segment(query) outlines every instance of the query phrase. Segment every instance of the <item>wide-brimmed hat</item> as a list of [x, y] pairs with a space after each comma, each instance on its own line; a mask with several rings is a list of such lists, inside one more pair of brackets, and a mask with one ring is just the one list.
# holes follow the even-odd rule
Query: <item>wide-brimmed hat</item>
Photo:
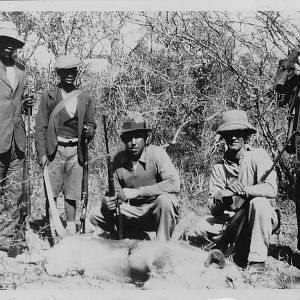
[[249, 123], [247, 115], [246, 115], [245, 111], [239, 110], [231, 110], [227, 111], [223, 114], [220, 127], [217, 129], [217, 133], [222, 135], [222, 133], [230, 131], [241, 130], [246, 131], [250, 134], [252, 134], [256, 132], [256, 128]]
[[129, 111], [131, 112], [127, 112], [127, 114], [124, 118], [120, 129], [119, 132], [120, 135], [123, 135], [129, 132], [138, 131], [143, 131], [148, 132], [153, 130], [149, 128], [147, 128], [146, 122], [141, 113], [140, 113], [136, 111]]
[[77, 57], [75, 55], [69, 54], [71, 55], [63, 55], [58, 57], [55, 62], [54, 67], [56, 71], [57, 71], [61, 69], [68, 69], [78, 67], [81, 65], [81, 60]]
[[16, 25], [12, 22], [5, 22], [1, 21], [0, 24], [0, 40], [2, 36], [3, 37], [7, 37], [13, 39], [17, 48], [21, 48], [24, 46], [25, 42], [19, 36], [18, 31]]

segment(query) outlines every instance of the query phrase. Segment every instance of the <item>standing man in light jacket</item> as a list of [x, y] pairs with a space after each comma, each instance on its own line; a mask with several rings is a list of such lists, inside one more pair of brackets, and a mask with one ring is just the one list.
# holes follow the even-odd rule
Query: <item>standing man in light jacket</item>
[[54, 66], [60, 79], [60, 83], [52, 89], [44, 92], [41, 97], [41, 101], [36, 119], [35, 136], [36, 149], [38, 154], [39, 162], [42, 168], [49, 163], [50, 178], [54, 197], [56, 199], [62, 190], [65, 200], [65, 209], [67, 224], [67, 231], [72, 234], [76, 233], [76, 226], [75, 222], [76, 214], [76, 204], [81, 200], [81, 186], [83, 171], [83, 157], [84, 139], [92, 139], [95, 133], [96, 125], [93, 112], [92, 101], [89, 95], [82, 91], [76, 89], [74, 82], [76, 78], [81, 61], [79, 58], [73, 55], [65, 55], [57, 58]]
[[223, 114], [221, 125], [216, 132], [226, 141], [227, 149], [223, 159], [215, 164], [212, 170], [209, 187], [209, 193], [208, 206], [212, 214], [204, 218], [196, 225], [196, 233], [200, 236], [210, 239], [220, 233], [224, 224], [230, 220], [230, 216], [225, 212], [237, 211], [242, 203], [246, 202], [249, 206], [248, 211], [248, 223], [250, 243], [250, 248], [248, 256], [248, 270], [250, 274], [264, 272], [265, 266], [271, 234], [277, 229], [279, 220], [276, 212], [270, 203], [277, 197], [277, 189], [276, 172], [273, 170], [266, 179], [261, 182], [260, 181], [265, 172], [270, 170], [273, 164], [271, 159], [267, 152], [261, 148], [251, 148], [247, 143], [248, 137], [257, 131], [248, 121], [246, 113], [241, 110], [229, 110]]
[[[0, 234], [4, 237], [9, 237], [13, 236], [15, 226], [19, 216], [19, 201], [21, 200], [22, 186], [21, 184], [23, 176], [22, 171], [25, 152], [26, 138], [25, 126], [22, 117], [22, 113], [28, 113], [29, 109], [33, 106], [35, 101], [28, 91], [25, 78], [26, 76], [25, 66], [15, 60], [15, 51], [24, 46], [24, 41], [19, 37], [17, 29], [14, 23], [10, 22], [0, 22], [0, 174], [1, 186], [0, 227]], [[2, 240], [1, 248], [6, 248], [7, 243]]]
[[141, 235], [146, 231], [156, 231], [156, 239], [162, 241], [168, 241], [171, 237], [178, 219], [178, 200], [176, 195], [179, 191], [180, 187], [180, 179], [177, 171], [172, 163], [170, 158], [162, 147], [151, 145], [146, 145], [148, 134], [151, 129], [147, 128], [145, 121], [141, 114], [137, 112], [129, 112], [122, 124], [120, 136], [125, 146], [125, 150], [117, 153], [113, 161], [114, 180], [114, 184], [116, 191], [116, 197], [104, 197], [100, 206], [93, 209], [90, 217], [91, 223], [115, 235], [113, 212], [116, 210], [116, 201], [119, 201], [121, 209], [124, 236]]

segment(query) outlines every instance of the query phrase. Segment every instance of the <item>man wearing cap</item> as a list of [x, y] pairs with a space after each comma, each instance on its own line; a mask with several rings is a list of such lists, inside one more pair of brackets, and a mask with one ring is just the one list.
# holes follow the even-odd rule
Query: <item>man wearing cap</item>
[[26, 85], [25, 66], [14, 59], [14, 54], [16, 50], [24, 46], [24, 42], [19, 36], [16, 26], [11, 22], [0, 22], [0, 170], [1, 190], [1, 194], [5, 196], [1, 202], [0, 215], [0, 231], [2, 236], [13, 236], [14, 226], [19, 216], [18, 209], [18, 202], [21, 196], [22, 190], [21, 182], [23, 177], [22, 170], [26, 141], [26, 136], [24, 123], [22, 117], [22, 113], [28, 113], [29, 109], [33, 106], [35, 101], [30, 93]]
[[50, 162], [49, 167], [51, 182], [54, 198], [57, 198], [60, 192], [63, 192], [65, 199], [65, 209], [67, 224], [67, 230], [71, 233], [76, 233], [76, 227], [75, 221], [76, 215], [76, 202], [81, 200], [81, 185], [83, 169], [83, 153], [84, 139], [91, 139], [94, 137], [96, 125], [94, 118], [92, 103], [90, 96], [84, 92], [77, 90], [74, 84], [78, 72], [78, 68], [81, 63], [80, 59], [73, 55], [65, 55], [57, 58], [54, 66], [60, 79], [59, 85], [43, 93], [41, 97], [41, 101], [36, 119], [35, 132], [35, 140], [36, 148], [40, 165], [43, 167]]
[[96, 207], [91, 213], [90, 218], [92, 224], [101, 228], [114, 234], [114, 222], [113, 213], [116, 208], [115, 200], [119, 201], [122, 215], [124, 236], [133, 236], [130, 234], [141, 233], [148, 231], [156, 231], [156, 239], [162, 241], [169, 241], [178, 219], [178, 200], [176, 195], [179, 191], [180, 187], [180, 180], [177, 172], [165, 150], [158, 146], [152, 145], [146, 145], [149, 130], [146, 126], [145, 121], [141, 114], [137, 112], [129, 112], [122, 124], [120, 136], [125, 146], [125, 150], [117, 153], [113, 161], [114, 181], [116, 192], [116, 197], [104, 197], [100, 207]]
[[272, 160], [264, 149], [260, 148], [252, 148], [246, 144], [250, 135], [257, 131], [248, 121], [246, 113], [240, 110], [231, 110], [224, 113], [221, 124], [217, 131], [226, 142], [227, 148], [223, 159], [215, 164], [212, 170], [209, 187], [209, 193], [208, 206], [212, 214], [202, 219], [197, 225], [195, 230], [198, 235], [208, 239], [210, 239], [220, 233], [225, 222], [230, 220], [230, 216], [225, 212], [236, 211], [245, 201], [249, 204], [248, 211], [248, 225], [250, 237], [250, 248], [248, 256], [248, 269], [250, 273], [260, 273], [264, 271], [268, 250], [271, 233], [278, 227], [278, 220], [277, 213], [271, 205], [271, 200], [277, 196], [277, 189], [276, 174], [273, 170], [266, 179], [260, 182], [260, 180], [265, 172], [271, 169], [272, 165]]

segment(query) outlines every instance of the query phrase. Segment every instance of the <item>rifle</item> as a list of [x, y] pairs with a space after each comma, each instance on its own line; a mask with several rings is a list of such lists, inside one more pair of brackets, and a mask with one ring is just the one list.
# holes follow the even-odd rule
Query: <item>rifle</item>
[[[106, 117], [107, 116], [103, 115], [103, 123], [105, 138], [107, 156], [106, 157], [107, 166], [108, 178], [108, 185], [109, 187], [108, 196], [111, 197], [115, 196], [115, 193], [113, 175], [111, 157], [109, 153], [109, 149], [107, 132], [106, 121]], [[117, 228], [119, 240], [123, 239], [123, 238], [122, 218], [120, 204], [116, 198], [115, 204], [116, 202], [116, 213], [115, 213], [118, 220], [117, 224]]]
[[[89, 142], [87, 138], [84, 139], [83, 158], [83, 176], [82, 181], [81, 202], [81, 209], [80, 224], [79, 233], [84, 235], [85, 231], [85, 220], [87, 211], [88, 197], [88, 142]], [[88, 125], [88, 121], [86, 118], [86, 126]]]
[[17, 223], [15, 227], [15, 234], [13, 238], [12, 244], [8, 250], [8, 257], [15, 257], [22, 253], [24, 246], [22, 243], [25, 241], [25, 233], [26, 219], [31, 213], [31, 201], [30, 197], [31, 193], [31, 188], [29, 176], [30, 166], [31, 147], [30, 142], [30, 129], [31, 131], [30, 117], [32, 114], [32, 108], [28, 108], [27, 115], [27, 125], [26, 146], [25, 157], [23, 163], [23, 175], [22, 188], [22, 192], [19, 204], [19, 213], [20, 215]]

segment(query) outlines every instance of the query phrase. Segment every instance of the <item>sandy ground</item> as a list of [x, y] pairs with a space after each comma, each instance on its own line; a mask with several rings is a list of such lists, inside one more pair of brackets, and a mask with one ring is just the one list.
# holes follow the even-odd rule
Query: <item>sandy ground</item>
[[[300, 270], [289, 264], [283, 259], [279, 260], [268, 256], [266, 273], [262, 276], [257, 276], [253, 278], [247, 277], [243, 278], [247, 284], [247, 289], [188, 290], [181, 290], [175, 288], [158, 291], [146, 291], [142, 289], [140, 285], [132, 283], [111, 282], [100, 280], [96, 278], [86, 277], [76, 274], [62, 278], [50, 276], [45, 272], [44, 263], [44, 254], [50, 247], [48, 241], [40, 238], [39, 235], [30, 230], [26, 232], [26, 236], [29, 250], [16, 258], [8, 258], [6, 252], [0, 252], [0, 299], [28, 299], [32, 300], [37, 299], [53, 300], [84, 299], [164, 299], [221, 299], [225, 300], [238, 299], [299, 299], [300, 294], [299, 289], [294, 289], [293, 283], [291, 279], [293, 275], [300, 272]], [[180, 227], [178, 232], [173, 237], [178, 238], [182, 230]]]

